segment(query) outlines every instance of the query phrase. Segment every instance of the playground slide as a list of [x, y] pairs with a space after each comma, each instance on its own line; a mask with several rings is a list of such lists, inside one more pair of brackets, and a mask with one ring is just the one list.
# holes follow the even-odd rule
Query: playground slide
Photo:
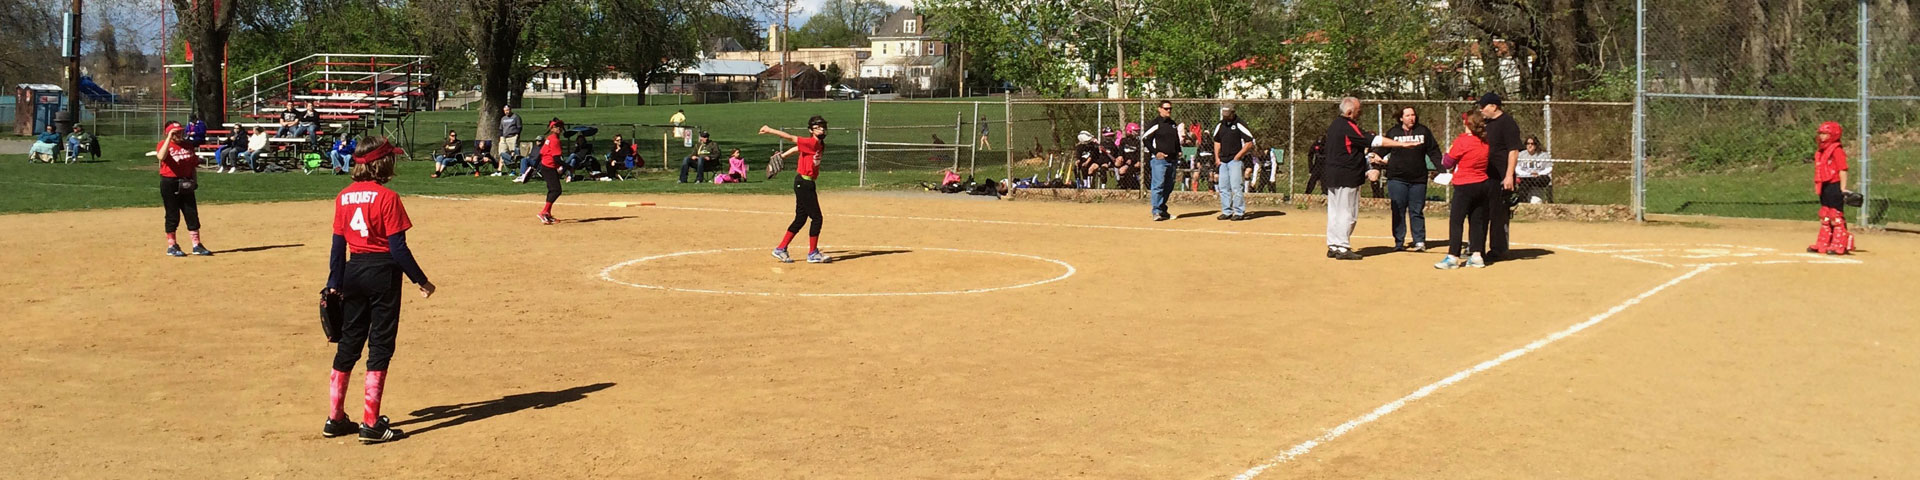
[[117, 95], [103, 88], [94, 82], [89, 75], [80, 77], [80, 91], [89, 100], [100, 102], [117, 103]]

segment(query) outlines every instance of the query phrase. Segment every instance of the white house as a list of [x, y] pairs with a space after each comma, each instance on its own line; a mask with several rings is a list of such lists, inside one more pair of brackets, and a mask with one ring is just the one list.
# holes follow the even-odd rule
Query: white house
[[937, 39], [930, 31], [924, 16], [909, 7], [904, 7], [888, 15], [870, 36], [869, 58], [860, 65], [859, 76], [865, 78], [891, 78], [903, 75], [910, 77], [922, 88], [931, 88], [933, 75], [938, 67], [944, 66], [948, 53], [948, 46], [945, 41]]

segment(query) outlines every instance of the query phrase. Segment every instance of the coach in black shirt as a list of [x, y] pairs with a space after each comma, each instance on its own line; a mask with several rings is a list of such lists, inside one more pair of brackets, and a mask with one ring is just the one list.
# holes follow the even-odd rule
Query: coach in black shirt
[[1504, 112], [1500, 95], [1489, 92], [1476, 103], [1487, 120], [1486, 128], [1489, 153], [1488, 172], [1490, 179], [1499, 179], [1504, 193], [1492, 196], [1490, 208], [1490, 231], [1485, 259], [1490, 262], [1499, 260], [1508, 253], [1511, 206], [1507, 200], [1516, 187], [1514, 174], [1517, 164], [1519, 152], [1523, 150], [1523, 139], [1517, 124], [1512, 116]]
[[1339, 114], [1330, 125], [1325, 136], [1325, 159], [1323, 165], [1327, 194], [1328, 224], [1327, 234], [1328, 258], [1343, 260], [1361, 260], [1361, 256], [1352, 250], [1350, 240], [1356, 223], [1359, 204], [1358, 187], [1366, 182], [1366, 171], [1370, 162], [1368, 156], [1372, 148], [1408, 148], [1419, 147], [1420, 143], [1404, 142], [1365, 132], [1358, 123], [1361, 107], [1360, 99], [1353, 97], [1342, 98], [1339, 107]]
[[1144, 148], [1151, 154], [1149, 162], [1150, 186], [1150, 201], [1154, 221], [1163, 221], [1169, 219], [1166, 204], [1173, 187], [1175, 171], [1173, 164], [1179, 159], [1181, 152], [1183, 127], [1171, 118], [1172, 102], [1162, 100], [1158, 106], [1158, 117], [1149, 122], [1141, 136]]

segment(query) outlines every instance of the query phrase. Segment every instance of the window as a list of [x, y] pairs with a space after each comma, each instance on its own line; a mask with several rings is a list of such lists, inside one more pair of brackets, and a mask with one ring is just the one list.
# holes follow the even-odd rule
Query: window
[[887, 44], [882, 43], [881, 45], [882, 55], [887, 55], [888, 53], [888, 48]]
[[938, 55], [935, 44], [929, 43], [927, 46], [927, 50], [926, 54], [929, 56], [934, 56]]
[[913, 34], [917, 33], [917, 20], [914, 19], [904, 20], [903, 33], [909, 34]]

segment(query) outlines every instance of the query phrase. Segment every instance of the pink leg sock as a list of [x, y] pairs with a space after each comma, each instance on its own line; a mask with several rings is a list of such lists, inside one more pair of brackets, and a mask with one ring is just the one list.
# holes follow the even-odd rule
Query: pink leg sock
[[790, 244], [796, 233], [797, 232], [786, 232], [783, 238], [780, 243], [778, 248], [783, 250], [787, 248]]
[[196, 231], [190, 231], [189, 233], [193, 245], [197, 246], [201, 246], [201, 237], [200, 232]]
[[818, 241], [819, 237], [815, 236], [810, 236], [809, 239], [810, 248], [810, 252], [819, 252]]
[[328, 420], [347, 420], [343, 405], [350, 373], [334, 370], [330, 374], [329, 401]]
[[365, 386], [363, 418], [363, 424], [370, 425], [378, 423], [381, 400], [383, 393], [386, 376], [386, 371], [367, 371], [365, 378]]
[[177, 246], [176, 235], [172, 232], [167, 232], [166, 235], [167, 242], [170, 247], [174, 247]]

